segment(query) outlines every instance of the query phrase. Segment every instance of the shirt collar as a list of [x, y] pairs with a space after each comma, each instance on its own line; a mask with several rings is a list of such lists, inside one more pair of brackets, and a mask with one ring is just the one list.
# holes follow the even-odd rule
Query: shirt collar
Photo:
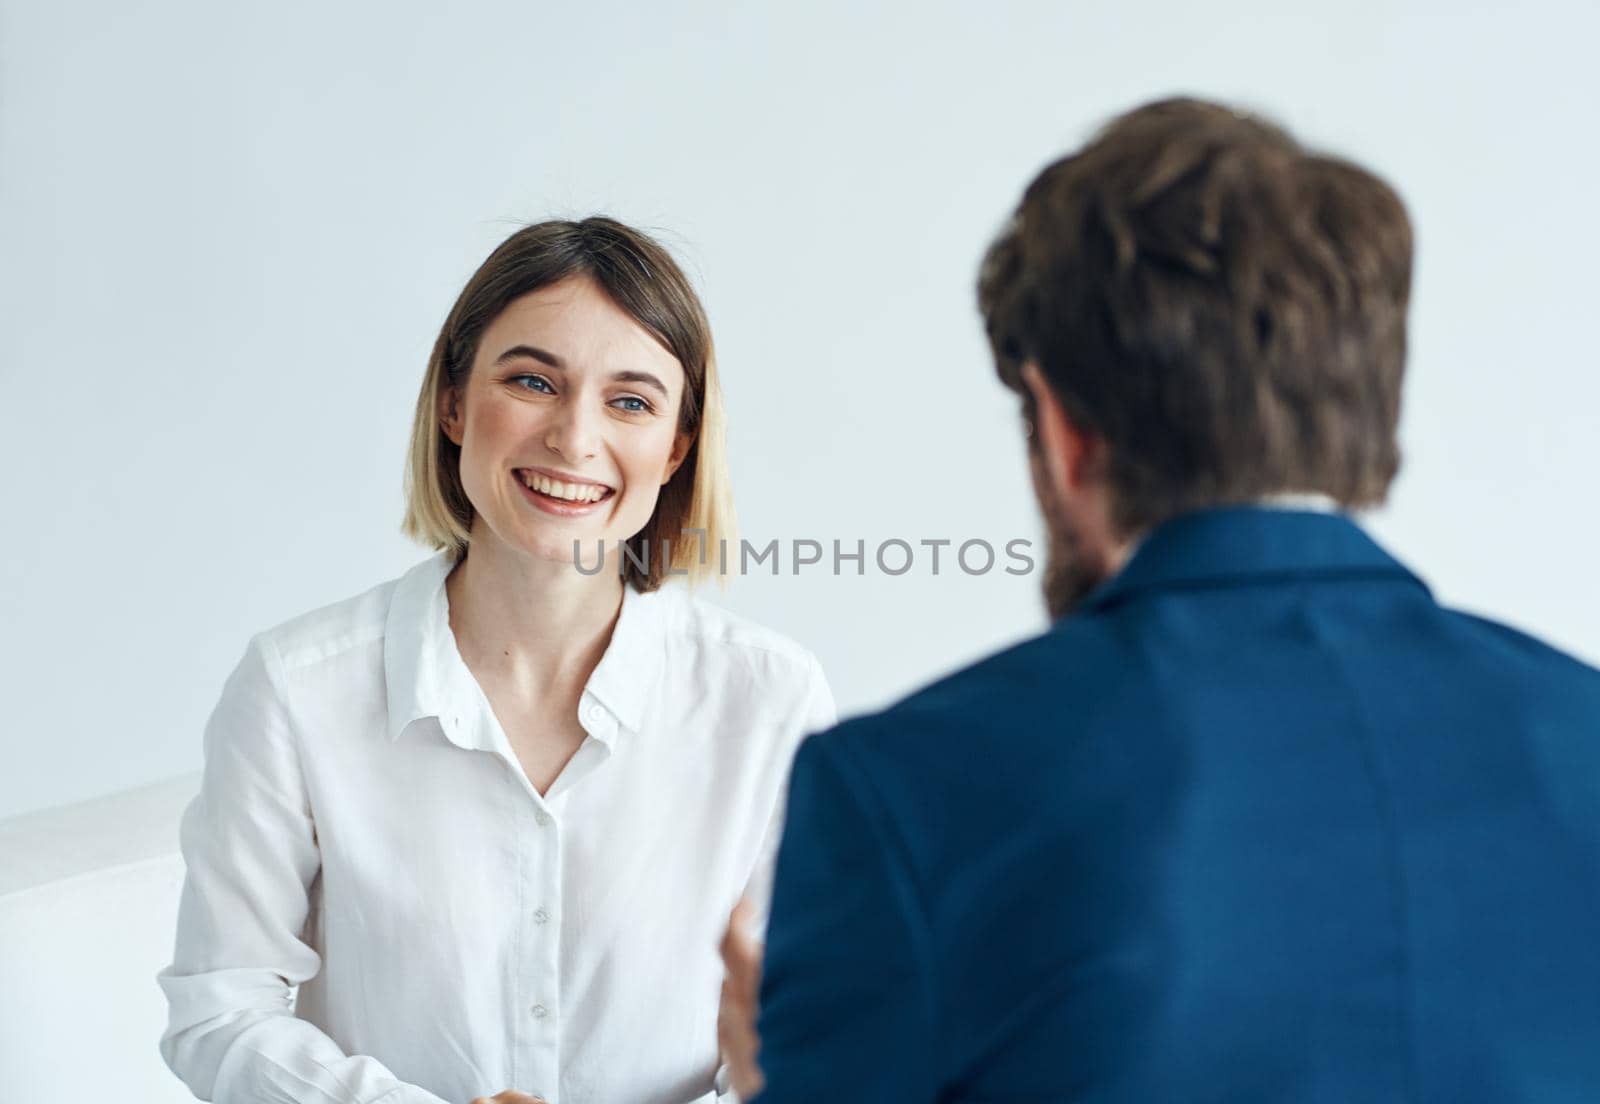
[[647, 705], [664, 665], [669, 641], [670, 605], [678, 600], [678, 591], [670, 585], [648, 593], [641, 593], [630, 585], [625, 585], [622, 607], [607, 648], [586, 684], [584, 696], [593, 698], [625, 728], [636, 733], [642, 729]]
[[[464, 747], [490, 749], [494, 743], [480, 725], [463, 725], [463, 721], [479, 714], [479, 702], [486, 709], [481, 691], [462, 660], [448, 621], [448, 595], [444, 583], [456, 562], [450, 551], [441, 551], [411, 569], [397, 581], [390, 603], [385, 630], [384, 659], [388, 713], [387, 734], [392, 742], [414, 721], [427, 717], [439, 717], [447, 738]], [[671, 587], [645, 594], [625, 585], [622, 606], [609, 645], [585, 686], [579, 720], [590, 734], [610, 743], [618, 724], [632, 732], [640, 731], [646, 706], [664, 664], [667, 641], [668, 606], [677, 598]]]
[[442, 551], [415, 566], [399, 579], [391, 598], [384, 636], [384, 657], [388, 712], [388, 736], [395, 741], [412, 722], [430, 716], [440, 718], [447, 736], [461, 744], [458, 726], [448, 722], [459, 715], [464, 704], [458, 687], [452, 687], [444, 676], [449, 667], [443, 647], [455, 648], [448, 624], [447, 601], [444, 582], [456, 560], [450, 552]]
[[1083, 611], [1106, 608], [1137, 592], [1155, 589], [1224, 585], [1272, 578], [1320, 576], [1373, 576], [1409, 581], [1427, 592], [1425, 584], [1379, 546], [1345, 514], [1317, 505], [1272, 501], [1254, 505], [1203, 510], [1184, 514], [1158, 525], [1146, 535], [1122, 570], [1083, 599]]

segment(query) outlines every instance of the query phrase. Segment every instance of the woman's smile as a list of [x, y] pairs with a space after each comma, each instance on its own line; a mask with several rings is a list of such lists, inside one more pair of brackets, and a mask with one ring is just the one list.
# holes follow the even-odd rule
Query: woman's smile
[[615, 491], [604, 484], [555, 479], [538, 469], [514, 469], [512, 475], [522, 496], [533, 505], [544, 512], [563, 517], [578, 517], [591, 515], [615, 495]]

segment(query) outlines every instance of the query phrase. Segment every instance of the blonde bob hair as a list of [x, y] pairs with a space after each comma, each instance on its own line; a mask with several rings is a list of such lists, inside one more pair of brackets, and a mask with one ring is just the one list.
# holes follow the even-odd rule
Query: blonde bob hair
[[724, 439], [724, 415], [710, 328], [703, 307], [683, 272], [658, 241], [609, 217], [592, 217], [577, 221], [547, 221], [521, 228], [495, 249], [471, 277], [449, 313], [435, 343], [417, 401], [405, 473], [406, 513], [400, 529], [405, 535], [436, 550], [447, 550], [458, 560], [466, 554], [474, 513], [460, 480], [460, 448], [446, 436], [438, 418], [443, 390], [465, 386], [484, 331], [513, 300], [575, 275], [589, 278], [679, 360], [687, 380], [679, 415], [679, 431], [694, 436], [687, 456], [661, 491], [650, 521], [627, 541], [621, 564], [625, 581], [644, 593], [658, 588], [670, 570], [697, 582], [716, 573], [718, 542], [736, 540]]

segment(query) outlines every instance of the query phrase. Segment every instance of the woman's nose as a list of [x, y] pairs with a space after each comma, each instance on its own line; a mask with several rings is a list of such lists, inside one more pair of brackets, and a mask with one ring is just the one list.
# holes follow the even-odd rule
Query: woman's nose
[[599, 436], [598, 415], [587, 412], [587, 404], [569, 400], [561, 403], [553, 413], [544, 438], [544, 446], [569, 461], [592, 459], [597, 453]]

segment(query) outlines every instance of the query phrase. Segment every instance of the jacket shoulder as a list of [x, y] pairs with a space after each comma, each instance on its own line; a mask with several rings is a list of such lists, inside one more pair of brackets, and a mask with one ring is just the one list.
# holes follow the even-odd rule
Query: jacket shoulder
[[1455, 621], [1461, 630], [1476, 637], [1480, 644], [1497, 652], [1503, 658], [1515, 663], [1544, 669], [1553, 674], [1568, 675], [1587, 682], [1600, 692], [1600, 671], [1576, 657], [1524, 631], [1483, 616], [1457, 610], [1445, 610], [1446, 615]]
[[[1071, 703], [1118, 697], [1122, 689], [1132, 690], [1140, 675], [1135, 634], [1128, 633], [1115, 616], [1076, 616], [935, 680], [880, 711], [855, 717], [840, 725], [839, 740], [862, 749], [880, 747], [891, 754], [937, 755], [941, 742], [954, 741], [966, 747], [975, 737], [1014, 735], [1046, 712], [1056, 713]], [[897, 744], [916, 745], [914, 749], [893, 747]]]

